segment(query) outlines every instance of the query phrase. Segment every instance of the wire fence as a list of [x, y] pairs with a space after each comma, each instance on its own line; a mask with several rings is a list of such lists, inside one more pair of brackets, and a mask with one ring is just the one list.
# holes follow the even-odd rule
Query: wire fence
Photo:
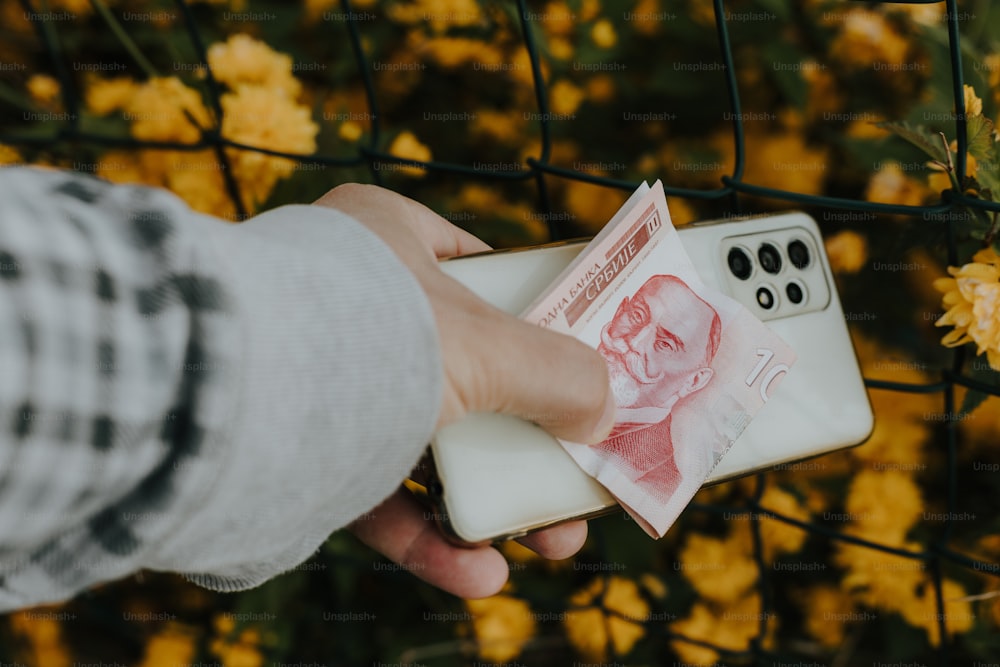
[[[149, 142], [94, 132], [81, 125], [81, 99], [67, 65], [67, 57], [56, 27], [46, 20], [32, 22], [38, 42], [43, 45], [61, 89], [67, 120], [53, 137], [6, 132], [0, 142], [24, 148], [81, 147], [191, 151], [213, 149], [238, 217], [248, 215], [231, 167], [230, 151], [251, 151], [337, 169], [367, 168], [372, 182], [383, 185], [386, 164], [418, 166], [430, 172], [487, 182], [516, 181], [533, 182], [540, 214], [555, 213], [548, 178], [582, 181], [613, 190], [632, 191], [639, 183], [605, 177], [557, 166], [551, 159], [554, 142], [548, 91], [543, 76], [539, 44], [526, 0], [516, 0], [516, 8], [533, 79], [540, 146], [539, 155], [527, 159], [527, 168], [516, 172], [483, 169], [442, 161], [420, 161], [401, 158], [382, 149], [384, 142], [383, 116], [372, 75], [373, 67], [363, 45], [363, 27], [354, 19], [346, 20], [347, 36], [363, 86], [371, 130], [352, 156], [299, 155], [244, 145], [222, 136], [219, 125], [203, 128], [197, 143]], [[758, 665], [793, 659], [787, 653], [764, 648], [772, 611], [771, 586], [780, 585], [764, 556], [760, 522], [765, 516], [792, 525], [822, 540], [858, 545], [924, 564], [930, 573], [934, 588], [940, 639], [936, 657], [940, 665], [951, 664], [954, 647], [948, 631], [942, 581], [946, 566], [955, 565], [1000, 578], [1000, 565], [969, 557], [952, 548], [953, 520], [960, 510], [957, 465], [961, 437], [956, 419], [944, 423], [947, 467], [939, 473], [944, 486], [946, 517], [937, 536], [919, 550], [902, 549], [862, 539], [817, 522], [806, 522], [772, 511], [761, 503], [769, 474], [756, 475], [756, 494], [746, 503], [735, 505], [693, 503], [688, 512], [715, 515], [747, 515], [753, 529], [754, 557], [759, 572], [757, 586], [762, 605], [758, 632], [744, 652], [655, 628], [662, 637], [715, 649], [725, 660], [748, 660]], [[875, 203], [858, 199], [810, 195], [758, 185], [744, 179], [746, 150], [744, 118], [724, 1], [714, 0], [715, 28], [722, 62], [735, 156], [734, 167], [713, 190], [665, 186], [668, 196], [720, 202], [730, 214], [740, 214], [747, 196], [768, 198], [812, 208], [858, 211], [937, 220], [947, 231], [948, 264], [958, 264], [956, 214], [962, 207], [1000, 213], [1000, 204], [950, 190], [934, 205], [920, 206]], [[999, 396], [996, 387], [963, 373], [967, 351], [961, 346], [953, 351], [950, 365], [933, 382], [917, 384], [866, 379], [868, 389], [938, 396], [945, 416], [958, 414], [957, 387]], [[961, 183], [968, 167], [962, 51], [959, 24], [960, 11], [956, 0], [945, 1], [957, 144], [956, 172]], [[176, 8], [198, 62], [207, 64], [206, 44], [188, 2], [176, 0]], [[217, 124], [222, 120], [221, 86], [206, 66], [204, 84]], [[559, 240], [568, 234], [558, 215], [545, 215], [551, 240]], [[348, 18], [357, 14], [349, 0], [341, 0], [341, 10]], [[19, 0], [25, 12], [39, 12], [30, 0]], [[608, 655], [617, 655], [609, 639]]]

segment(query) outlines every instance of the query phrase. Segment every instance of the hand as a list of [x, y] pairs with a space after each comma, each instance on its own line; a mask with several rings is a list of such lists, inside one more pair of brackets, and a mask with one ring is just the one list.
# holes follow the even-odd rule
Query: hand
[[[458, 420], [469, 412], [501, 412], [534, 421], [554, 435], [574, 442], [595, 443], [605, 440], [613, 425], [616, 411], [604, 361], [598, 353], [575, 339], [528, 324], [489, 305], [438, 269], [437, 259], [487, 250], [488, 246], [413, 200], [376, 186], [349, 184], [336, 187], [314, 203], [339, 210], [355, 218], [379, 236], [407, 266], [426, 293], [435, 316], [444, 367], [445, 384], [437, 428]], [[500, 591], [509, 572], [502, 555], [490, 546], [467, 550], [447, 543], [434, 525], [423, 519], [423, 509], [401, 488], [374, 511], [371, 517], [351, 525], [353, 531], [362, 541], [430, 583], [462, 597], [484, 597]], [[564, 558], [576, 553], [586, 540], [586, 523], [573, 521], [526, 537], [521, 542], [547, 558]]]

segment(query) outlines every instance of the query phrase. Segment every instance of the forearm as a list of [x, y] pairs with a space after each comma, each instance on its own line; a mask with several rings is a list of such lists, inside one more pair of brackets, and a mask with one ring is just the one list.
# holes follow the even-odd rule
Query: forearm
[[220, 587], [253, 585], [302, 561], [329, 533], [387, 496], [414, 461], [434, 424], [441, 385], [439, 354], [430, 310], [419, 287], [386, 247], [356, 222], [328, 210], [289, 206], [238, 227], [189, 212], [176, 198], [149, 189], [116, 187], [66, 174], [13, 170], [0, 174], [0, 360], [0, 407], [7, 420], [0, 434], [0, 533], [3, 552], [0, 608], [62, 598], [90, 584], [147, 567], [195, 573], [203, 583]]

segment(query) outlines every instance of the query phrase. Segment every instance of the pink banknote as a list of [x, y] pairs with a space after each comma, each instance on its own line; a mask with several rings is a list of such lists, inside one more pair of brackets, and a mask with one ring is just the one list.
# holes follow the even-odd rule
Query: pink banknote
[[795, 361], [791, 348], [739, 303], [702, 283], [671, 222], [661, 182], [641, 187], [582, 253], [522, 315], [525, 320], [573, 336], [597, 349], [605, 358], [618, 407], [616, 425], [609, 439], [597, 445], [561, 442], [581, 468], [600, 482], [650, 535], [662, 537]]

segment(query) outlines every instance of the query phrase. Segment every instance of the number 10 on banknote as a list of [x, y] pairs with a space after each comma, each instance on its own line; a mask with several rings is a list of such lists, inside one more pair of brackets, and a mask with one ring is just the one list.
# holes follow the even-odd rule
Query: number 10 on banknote
[[525, 320], [570, 335], [597, 349], [606, 361], [618, 409], [615, 427], [608, 439], [596, 445], [560, 442], [582, 469], [601, 483], [651, 536], [662, 537], [794, 363], [795, 354], [787, 344], [735, 300], [703, 284], [670, 221], [662, 185], [658, 180], [653, 187], [641, 186], [598, 235], [522, 315]]

